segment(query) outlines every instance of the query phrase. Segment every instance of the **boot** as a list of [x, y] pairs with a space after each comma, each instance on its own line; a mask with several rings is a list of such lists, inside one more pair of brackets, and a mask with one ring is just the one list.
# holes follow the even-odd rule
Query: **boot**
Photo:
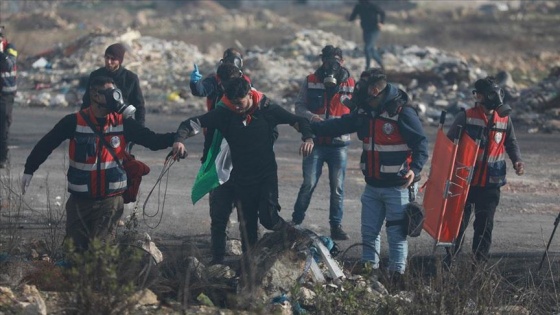
[[345, 232], [343, 230], [341, 226], [342, 225], [332, 225], [331, 228], [331, 238], [334, 240], [348, 240], [349, 238], [348, 234]]
[[404, 291], [407, 289], [406, 277], [405, 275], [394, 271], [389, 273], [389, 286], [391, 290], [391, 291], [395, 292]]
[[[226, 247], [226, 237], [221, 235], [211, 235], [211, 243], [212, 259], [209, 265], [223, 264], [225, 255]], [[210, 234], [214, 234], [216, 233], [212, 233]]]

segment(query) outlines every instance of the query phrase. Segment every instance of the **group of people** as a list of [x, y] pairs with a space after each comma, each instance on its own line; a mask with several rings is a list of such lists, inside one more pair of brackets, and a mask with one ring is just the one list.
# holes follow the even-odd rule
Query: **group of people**
[[[428, 158], [428, 141], [417, 113], [410, 104], [408, 94], [390, 82], [382, 68], [369, 68], [355, 81], [344, 64], [342, 50], [332, 45], [325, 46], [320, 53], [321, 66], [303, 80], [296, 102], [296, 114], [290, 113], [253, 86], [250, 79], [243, 71], [243, 56], [238, 50], [231, 48], [225, 51], [215, 74], [203, 78], [196, 64], [190, 78], [190, 87], [193, 95], [207, 98], [207, 113], [184, 120], [176, 132], [157, 134], [144, 126], [145, 117], [144, 102], [137, 75], [123, 67], [125, 47], [117, 42], [105, 50], [105, 66], [91, 73], [81, 110], [64, 117], [36, 144], [26, 161], [21, 188], [25, 192], [34, 174], [54, 149], [66, 139], [70, 140], [69, 155], [67, 217], [66, 232], [79, 250], [86, 250], [90, 241], [96, 237], [107, 238], [111, 236], [124, 208], [122, 194], [127, 187], [127, 177], [121, 163], [131, 142], [156, 150], [171, 148], [176, 160], [186, 155], [185, 143], [187, 139], [201, 133], [206, 137], [201, 162], [205, 163], [217, 132], [226, 140], [230, 150], [232, 166], [229, 180], [212, 190], [209, 194], [212, 264], [224, 263], [228, 221], [234, 207], [238, 213], [243, 250], [246, 255], [257, 242], [259, 221], [266, 229], [277, 231], [289, 229], [302, 224], [325, 163], [329, 172], [330, 200], [329, 220], [331, 237], [336, 240], [347, 240], [350, 236], [342, 229], [345, 176], [350, 135], [354, 133], [363, 144], [360, 165], [366, 184], [361, 199], [361, 231], [363, 247], [362, 261], [370, 263], [374, 269], [379, 269], [380, 235], [384, 223], [399, 222], [405, 217], [404, 208], [409, 201], [409, 190], [416, 190], [420, 174]], [[499, 201], [500, 187], [505, 184], [506, 163], [504, 153], [508, 154], [518, 175], [523, 174], [524, 168], [511, 121], [503, 109], [503, 92], [491, 78], [477, 80], [474, 86], [475, 106], [458, 116], [449, 133], [450, 138], [462, 129], [470, 135], [479, 134], [483, 135], [461, 232], [455, 247], [448, 254], [453, 258], [460, 248], [465, 228], [473, 211], [476, 218], [473, 251], [478, 261], [487, 259], [491, 241], [494, 213]], [[290, 125], [301, 134], [302, 175], [303, 181], [294, 205], [291, 222], [285, 221], [280, 215], [277, 166], [274, 145], [280, 124]], [[407, 237], [401, 224], [386, 224], [389, 253], [388, 271], [396, 276], [405, 273], [408, 252]], [[125, 103], [136, 105], [135, 117], [129, 117], [114, 105], [115, 91], [119, 91]]]

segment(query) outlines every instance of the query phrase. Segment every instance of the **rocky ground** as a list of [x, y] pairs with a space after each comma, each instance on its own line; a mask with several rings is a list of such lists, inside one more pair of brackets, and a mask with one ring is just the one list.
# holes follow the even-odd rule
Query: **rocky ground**
[[[274, 1], [268, 6], [248, 6], [241, 8], [227, 8], [212, 1], [162, 1], [122, 2], [118, 5], [108, 5], [100, 1], [71, 2], [3, 1], [0, 5], [0, 18], [8, 36], [20, 50], [20, 90], [13, 129], [11, 170], [2, 174], [3, 191], [22, 204], [26, 210], [20, 234], [33, 234], [39, 223], [42, 235], [54, 235], [45, 231], [45, 209], [60, 207], [64, 202], [64, 148], [60, 148], [34, 177], [34, 186], [21, 200], [16, 189], [26, 156], [35, 142], [63, 115], [72, 111], [81, 97], [80, 79], [102, 63], [102, 54], [106, 46], [115, 41], [124, 41], [130, 47], [124, 65], [140, 74], [147, 101], [147, 125], [159, 131], [174, 129], [183, 118], [201, 111], [203, 100], [192, 97], [176, 98], [180, 91], [186, 87], [193, 62], [199, 63], [204, 74], [211, 73], [225, 48], [234, 46], [246, 51], [246, 70], [258, 88], [289, 109], [302, 78], [318, 65], [318, 53], [325, 44], [330, 43], [343, 47], [348, 68], [356, 75], [362, 70], [361, 32], [358, 25], [344, 21], [352, 6], [333, 3], [327, 7], [320, 2], [308, 7], [291, 5]], [[551, 232], [558, 209], [558, 181], [557, 136], [538, 132], [558, 130], [558, 82], [560, 73], [551, 70], [560, 65], [557, 47], [559, 10], [555, 1], [530, 1], [520, 10], [514, 5], [510, 11], [483, 13], [472, 5], [468, 7], [452, 2], [419, 1], [416, 5], [396, 5], [385, 2], [388, 8], [388, 21], [380, 42], [390, 75], [413, 95], [431, 140], [436, 132], [431, 122], [441, 109], [455, 110], [470, 105], [469, 90], [473, 79], [502, 70], [508, 71], [515, 84], [509, 87], [517, 93], [515, 114], [522, 151], [528, 165], [528, 174], [524, 177], [512, 177], [504, 192], [497, 219], [493, 261], [503, 269], [502, 276], [513, 282], [529, 281]], [[168, 189], [163, 223], [150, 231], [166, 249], [178, 249], [187, 237], [207, 247], [209, 224], [205, 199], [195, 206], [185, 206], [185, 190], [189, 190], [198, 165], [196, 161], [201, 148], [199, 139], [189, 147], [192, 161], [174, 167]], [[301, 179], [299, 158], [295, 152], [298, 137], [289, 129], [283, 129], [276, 148], [280, 169], [282, 216], [288, 219]], [[359, 199], [364, 183], [358, 167], [359, 143], [354, 141], [348, 168], [345, 222], [352, 239], [341, 243], [343, 250], [359, 240]], [[411, 268], [434, 268], [433, 241], [426, 234], [411, 241]], [[324, 222], [328, 188], [324, 179], [317, 190], [306, 226], [320, 233], [327, 233]], [[163, 154], [137, 148], [137, 154], [153, 168], [144, 182], [143, 199], [161, 171]], [[148, 207], [154, 212], [159, 201], [153, 196]], [[9, 224], [13, 218], [3, 215], [2, 224]], [[553, 241], [552, 251], [557, 253], [559, 241]], [[359, 257], [359, 251], [349, 251], [351, 257]], [[27, 246], [20, 254], [30, 257]], [[236, 227], [232, 227], [232, 236], [236, 238]]]

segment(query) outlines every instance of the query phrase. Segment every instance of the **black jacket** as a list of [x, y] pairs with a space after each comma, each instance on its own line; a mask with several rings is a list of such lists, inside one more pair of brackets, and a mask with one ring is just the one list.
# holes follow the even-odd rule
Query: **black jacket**
[[357, 4], [354, 8], [349, 18], [349, 21], [353, 21], [359, 14], [361, 28], [365, 31], [379, 30], [378, 23], [384, 24], [385, 20], [385, 13], [378, 5], [371, 3], [367, 3], [365, 4]]
[[104, 76], [112, 78], [115, 82], [117, 88], [121, 90], [123, 94], [124, 102], [130, 105], [136, 106], [135, 118], [141, 125], [145, 125], [145, 101], [140, 86], [138, 76], [133, 72], [125, 68], [122, 65], [117, 71], [112, 72], [103, 67], [91, 72], [86, 86], [86, 90], [83, 96], [83, 101], [81, 109], [87, 108], [91, 104], [89, 89], [91, 80], [96, 77]]
[[265, 98], [260, 102], [260, 106], [251, 116], [251, 123], [244, 124], [244, 117], [223, 106], [219, 106], [203, 115], [184, 120], [179, 127], [175, 141], [183, 142], [187, 138], [194, 135], [192, 126], [197, 125], [203, 128], [214, 128], [220, 131], [229, 144], [233, 167], [231, 178], [236, 185], [253, 185], [261, 182], [269, 176], [277, 176], [277, 166], [273, 147], [275, 139], [274, 128], [280, 124], [298, 125], [303, 139], [313, 138], [308, 119], [290, 113], [277, 104], [268, 103]]

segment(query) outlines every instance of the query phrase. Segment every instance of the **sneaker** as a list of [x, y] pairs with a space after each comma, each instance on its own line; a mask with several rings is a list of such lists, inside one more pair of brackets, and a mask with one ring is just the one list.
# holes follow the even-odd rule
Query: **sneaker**
[[342, 225], [334, 225], [336, 226], [331, 226], [331, 238], [334, 240], [348, 240], [349, 238], [348, 234], [345, 232], [343, 230], [341, 226]]
[[297, 228], [300, 228], [302, 223], [303, 222], [300, 222], [292, 220], [293, 221], [289, 221], [288, 223], [293, 226]]

